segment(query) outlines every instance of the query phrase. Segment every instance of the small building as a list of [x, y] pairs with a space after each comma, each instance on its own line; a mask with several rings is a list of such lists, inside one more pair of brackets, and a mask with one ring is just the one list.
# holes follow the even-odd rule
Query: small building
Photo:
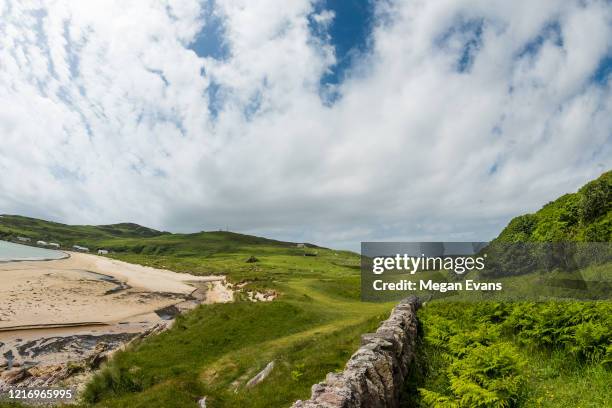
[[104, 249], [100, 249], [97, 251], [98, 255], [106, 255], [110, 252], [109, 251]]
[[18, 241], [23, 242], [31, 242], [31, 239], [27, 237], [23, 237], [19, 236], [17, 238]]
[[77, 245], [74, 245], [73, 248], [74, 249], [77, 251], [84, 252], [89, 252], [89, 248]]
[[307, 246], [303, 243], [298, 243], [297, 246], [297, 248], [304, 248]]
[[60, 248], [60, 244], [58, 243], [50, 242], [52, 243], [48, 243], [48, 245], [49, 247], [58, 249]]
[[46, 246], [49, 244], [45, 241], [40, 240], [36, 242], [37, 245], [42, 246]]

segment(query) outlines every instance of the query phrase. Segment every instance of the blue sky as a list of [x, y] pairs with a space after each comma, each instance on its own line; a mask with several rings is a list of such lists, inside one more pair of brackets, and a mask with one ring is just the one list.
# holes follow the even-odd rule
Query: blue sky
[[[322, 84], [339, 84], [351, 65], [352, 59], [367, 50], [367, 44], [374, 21], [374, 6], [372, 2], [365, 0], [326, 0], [313, 4], [313, 13], [325, 10], [333, 11], [335, 17], [324, 34], [329, 35], [336, 54], [337, 62], [322, 79]], [[205, 2], [201, 16], [205, 20], [204, 27], [199, 31], [190, 47], [201, 57], [209, 57], [221, 59], [228, 57], [229, 49], [224, 39], [224, 32], [223, 19], [214, 12], [215, 1]], [[311, 29], [316, 35], [318, 29], [311, 19]]]
[[335, 247], [357, 249], [360, 241], [393, 240], [477, 241], [490, 239], [514, 216], [537, 208], [612, 168], [612, 26], [612, 4], [604, 0], [533, 3], [525, 0], [510, 3], [483, 1], [421, 2], [393, 0], [351, 1], [287, 0], [280, 8], [275, 0], [145, 1], [130, 3], [86, 2], [44, 2], [32, 4], [9, 0], [1, 4], [0, 127], [0, 213], [16, 213], [71, 223], [101, 224], [128, 221], [166, 230], [188, 232], [221, 228], [295, 241], [307, 241]]
[[[323, 91], [338, 85], [349, 75], [354, 62], [358, 61], [359, 57], [368, 51], [368, 46], [374, 23], [374, 2], [366, 0], [325, 0], [313, 3], [311, 12], [308, 16], [309, 28], [312, 34], [329, 41], [334, 50], [336, 61], [320, 79], [320, 84]], [[222, 17], [215, 11], [217, 5], [214, 0], [204, 2], [201, 15], [203, 26], [189, 46], [198, 56], [204, 58], [225, 59], [229, 57], [230, 49], [224, 37], [226, 33]], [[329, 26], [321, 27], [312, 17], [323, 11], [329, 11], [333, 13], [334, 17]], [[339, 95], [332, 91], [328, 101], [333, 102]], [[210, 93], [214, 98], [217, 88], [214, 84]], [[216, 102], [212, 109], [216, 112]], [[322, 97], [326, 97], [322, 91]]]
[[328, 0], [317, 5], [321, 9], [331, 10], [335, 16], [328, 30], [331, 42], [335, 50], [336, 58], [336, 64], [331, 68], [331, 72], [322, 77], [322, 85], [340, 83], [347, 73], [351, 66], [354, 60], [367, 51], [368, 43], [374, 23], [374, 6], [372, 2], [365, 0]]

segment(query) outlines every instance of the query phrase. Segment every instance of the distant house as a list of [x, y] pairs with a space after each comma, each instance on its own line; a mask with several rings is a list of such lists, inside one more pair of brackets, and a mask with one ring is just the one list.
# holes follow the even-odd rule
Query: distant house
[[30, 238], [18, 236], [17, 239], [18, 241], [23, 242], [31, 242], [31, 239]]
[[297, 248], [304, 248], [307, 246], [303, 243], [298, 243], [297, 246]]
[[74, 245], [73, 248], [74, 249], [77, 251], [84, 252], [89, 252], [89, 248], [77, 245]]
[[47, 246], [58, 249], [60, 248], [60, 244], [58, 243], [51, 242], [47, 244], [49, 245]]
[[46, 246], [49, 244], [45, 241], [39, 240], [36, 244], [40, 246]]
[[99, 254], [97, 255], [106, 255], [110, 252], [107, 250], [103, 249], [99, 249], [97, 253]]

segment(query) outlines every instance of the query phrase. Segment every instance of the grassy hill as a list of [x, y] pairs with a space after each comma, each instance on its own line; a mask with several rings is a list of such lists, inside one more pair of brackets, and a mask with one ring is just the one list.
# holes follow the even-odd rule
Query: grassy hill
[[[65, 248], [70, 248], [75, 244], [88, 247], [92, 250], [103, 248], [111, 251], [111, 257], [135, 263], [197, 274], [226, 274], [231, 281], [270, 279], [273, 274], [290, 274], [293, 267], [286, 261], [303, 258], [305, 253], [320, 256], [307, 270], [318, 273], [328, 265], [326, 255], [331, 251], [311, 244], [306, 244], [306, 248], [298, 248], [296, 244], [226, 231], [201, 232], [189, 234], [175, 234], [159, 231], [131, 223], [95, 226], [69, 225], [14, 215], [0, 215], [0, 239], [13, 240], [20, 236], [50, 242], [58, 242]], [[351, 257], [350, 265], [355, 264], [356, 254], [334, 250], [335, 257], [333, 262], [342, 263], [344, 257]], [[257, 256], [260, 262], [256, 266], [243, 262], [252, 255]], [[281, 261], [280, 256], [289, 257]]]
[[534, 214], [526, 214], [514, 218], [496, 239], [496, 241], [507, 242], [560, 242], [567, 241], [590, 242], [612, 242], [612, 171], [608, 171], [595, 180], [591, 181], [574, 193], [566, 194], [544, 206]]
[[16, 215], [0, 215], [0, 237], [4, 239], [14, 238], [18, 236], [26, 237], [36, 240], [61, 241], [66, 247], [78, 242], [85, 243], [93, 243], [108, 239], [119, 238], [149, 238], [163, 235], [168, 233], [158, 231], [132, 223], [125, 223], [97, 226], [74, 226]]
[[[127, 261], [201, 274], [223, 273], [233, 282], [248, 282], [247, 289], [273, 290], [281, 295], [272, 303], [254, 303], [238, 298], [235, 303], [203, 306], [179, 318], [172, 329], [116, 356], [89, 385], [85, 394], [89, 405], [107, 407], [195, 407], [198, 398], [206, 394], [210, 407], [279, 407], [309, 396], [311, 385], [321, 380], [327, 372], [340, 370], [358, 345], [361, 333], [373, 331], [387, 315], [393, 304], [367, 304], [359, 301], [359, 256], [353, 253], [319, 248], [306, 249], [312, 256], [304, 256], [304, 250], [292, 244], [224, 232], [158, 237], [145, 240], [137, 246], [130, 239], [108, 244], [124, 250], [113, 255]], [[265, 382], [251, 389], [244, 387], [247, 381], [271, 361], [275, 361], [275, 369]], [[252, 255], [260, 261], [253, 263], [245, 262]]]

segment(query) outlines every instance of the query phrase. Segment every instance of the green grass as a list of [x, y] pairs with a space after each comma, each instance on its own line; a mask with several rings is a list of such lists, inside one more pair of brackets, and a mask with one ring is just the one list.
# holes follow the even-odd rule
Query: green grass
[[[108, 407], [139, 406], [151, 406], [151, 401], [166, 401], [163, 406], [173, 407], [194, 406], [198, 397], [205, 395], [214, 407], [250, 406], [255, 407], [286, 406], [297, 399], [309, 397], [311, 385], [323, 379], [327, 372], [341, 369], [357, 347], [362, 333], [374, 330], [386, 316], [391, 304], [365, 304], [342, 293], [332, 297], [318, 289], [322, 286], [320, 281], [299, 279], [277, 284], [276, 288], [284, 295], [272, 303], [252, 303], [244, 302], [205, 306], [179, 318], [171, 330], [148, 340], [129, 351], [117, 355], [113, 360], [88, 386], [85, 397], [88, 402]], [[245, 383], [273, 359], [275, 368], [269, 378], [253, 389], [245, 389]], [[171, 395], [178, 395], [174, 401]]]

